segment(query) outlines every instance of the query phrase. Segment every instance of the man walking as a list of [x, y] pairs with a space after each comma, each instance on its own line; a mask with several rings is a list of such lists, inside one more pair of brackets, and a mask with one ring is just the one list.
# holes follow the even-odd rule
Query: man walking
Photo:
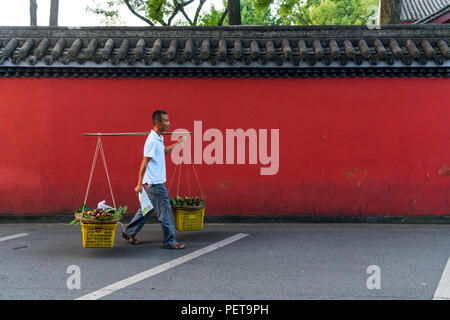
[[144, 148], [144, 155], [139, 172], [138, 183], [135, 189], [137, 193], [146, 191], [154, 208], [144, 216], [140, 208], [121, 235], [134, 246], [140, 243], [134, 238], [137, 233], [144, 225], [153, 211], [156, 210], [157, 217], [161, 224], [163, 235], [163, 247], [171, 249], [184, 249], [184, 245], [176, 241], [175, 236], [175, 228], [173, 214], [170, 202], [168, 190], [165, 185], [166, 179], [165, 154], [170, 153], [176, 145], [182, 143], [182, 137], [179, 138], [178, 142], [167, 147], [164, 146], [164, 140], [162, 133], [167, 131], [170, 125], [168, 113], [162, 110], [156, 110], [152, 116], [153, 128], [147, 138]]

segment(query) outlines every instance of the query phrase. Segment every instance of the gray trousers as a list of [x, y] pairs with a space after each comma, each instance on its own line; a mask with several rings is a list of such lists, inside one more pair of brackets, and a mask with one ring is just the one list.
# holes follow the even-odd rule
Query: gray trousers
[[153, 184], [152, 185], [146, 184], [144, 186], [146, 191], [153, 206], [153, 209], [144, 216], [140, 208], [125, 229], [125, 233], [131, 237], [134, 238], [147, 221], [151, 214], [155, 211], [158, 219], [161, 223], [163, 234], [163, 246], [167, 247], [172, 245], [177, 242], [175, 238], [175, 227], [172, 209], [170, 203], [169, 194], [165, 184]]

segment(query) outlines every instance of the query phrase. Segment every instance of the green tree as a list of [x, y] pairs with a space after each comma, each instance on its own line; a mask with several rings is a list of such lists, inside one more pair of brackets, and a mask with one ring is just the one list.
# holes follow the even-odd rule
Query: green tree
[[[240, 8], [241, 24], [248, 25], [365, 25], [374, 12], [373, 7], [378, 7], [378, 0], [240, 0]], [[105, 7], [87, 8], [92, 12], [103, 16], [106, 25], [112, 25], [120, 21], [120, 6], [126, 5], [131, 12], [144, 21], [151, 25], [229, 25], [229, 15], [231, 11], [227, 10], [232, 2], [236, 7], [236, 1], [222, 0], [224, 9], [217, 8], [212, 4], [208, 7], [202, 8], [209, 0], [109, 0]], [[194, 6], [195, 13], [189, 16], [186, 10], [187, 6]], [[175, 17], [182, 17], [176, 21]]]
[[[102, 6], [97, 3], [92, 6], [88, 6], [87, 11], [103, 16], [103, 22], [107, 25], [114, 25], [121, 24], [120, 11], [126, 5], [129, 10], [136, 16], [150, 25], [229, 25], [230, 17], [229, 5], [237, 6], [236, 2], [232, 2], [228, 0], [223, 0], [223, 9], [216, 8], [212, 3], [207, 10], [202, 10], [208, 0], [189, 0], [185, 1], [179, 0], [109, 0]], [[272, 13], [270, 6], [274, 0], [241, 0], [239, 8], [240, 12], [240, 24], [255, 25], [276, 25], [281, 23], [276, 16], [276, 12]], [[194, 14], [189, 15], [186, 10], [187, 6], [195, 8]], [[175, 20], [175, 17], [182, 19]]]
[[[105, 24], [110, 25], [114, 25], [120, 21], [120, 11], [124, 5], [137, 17], [150, 25], [161, 25], [165, 26], [174, 24], [189, 25], [197, 25], [200, 13], [207, 0], [108, 0], [104, 6], [95, 3], [95, 7], [88, 6], [86, 11], [103, 16]], [[195, 13], [189, 16], [186, 11], [187, 7], [195, 9]], [[184, 21], [180, 21], [176, 22], [173, 18], [181, 16]], [[225, 10], [223, 14], [229, 14], [228, 6], [225, 6]], [[235, 6], [237, 2], [229, 2]], [[234, 9], [229, 12], [237, 11]]]
[[378, 6], [378, 0], [299, 0], [279, 0], [278, 14], [280, 19], [284, 25], [365, 25], [373, 13], [370, 9], [370, 6]]
[[[275, 13], [272, 12], [270, 5], [270, 0], [266, 5], [262, 6], [258, 6], [257, 1], [253, 0], [241, 0], [241, 25], [280, 25], [281, 22]], [[199, 19], [199, 25], [207, 26], [210, 25], [229, 25], [228, 15], [224, 18], [222, 23], [219, 23], [223, 13], [212, 4], [211, 4], [208, 11], [201, 15]], [[226, 7], [227, 1], [223, 0], [224, 7]]]

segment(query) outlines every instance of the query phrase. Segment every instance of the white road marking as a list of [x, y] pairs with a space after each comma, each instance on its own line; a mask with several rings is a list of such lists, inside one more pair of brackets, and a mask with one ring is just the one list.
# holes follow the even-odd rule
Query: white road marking
[[26, 236], [30, 234], [26, 233], [21, 233], [19, 234], [13, 235], [0, 238], [0, 242], [13, 239], [20, 237]]
[[449, 258], [445, 267], [439, 283], [433, 298], [433, 300], [450, 300], [450, 258]]
[[131, 285], [160, 273], [208, 253], [246, 237], [248, 234], [239, 233], [233, 236], [208, 246], [185, 255], [181, 257], [137, 274], [120, 281], [96, 291], [76, 299], [77, 300], [96, 300]]

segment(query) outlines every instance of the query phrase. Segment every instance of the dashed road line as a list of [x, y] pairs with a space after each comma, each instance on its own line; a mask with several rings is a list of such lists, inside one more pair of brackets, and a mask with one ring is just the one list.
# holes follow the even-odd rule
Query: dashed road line
[[0, 242], [9, 240], [25, 236], [30, 235], [27, 233], [19, 233], [21, 234], [17, 234], [13, 235], [0, 238]]
[[450, 300], [450, 258], [449, 258], [445, 267], [439, 283], [433, 298], [433, 300]]

